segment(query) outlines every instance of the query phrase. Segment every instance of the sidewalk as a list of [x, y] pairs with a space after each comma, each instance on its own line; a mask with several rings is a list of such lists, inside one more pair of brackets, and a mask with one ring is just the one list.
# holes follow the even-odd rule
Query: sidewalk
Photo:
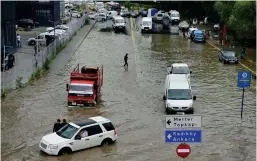
[[[252, 60], [248, 58], [245, 59], [247, 60], [241, 60], [240, 58], [239, 63], [241, 65], [248, 70], [252, 72], [252, 73], [256, 78], [256, 62], [255, 62]], [[219, 45], [219, 41], [218, 40], [214, 40], [211, 36], [206, 42], [213, 47], [218, 50], [227, 49], [229, 48], [224, 48], [223, 46]], [[249, 56], [254, 54], [255, 56], [256, 52], [256, 49], [249, 49], [249, 48], [245, 50], [249, 52], [247, 52]], [[232, 49], [237, 53], [240, 53], [240, 47], [236, 46], [234, 46], [236, 47]]]
[[[16, 60], [15, 65], [15, 66], [7, 71], [1, 73], [2, 79], [1, 78], [2, 88], [16, 88], [16, 81], [18, 77], [22, 77], [22, 83], [27, 83], [29, 80], [32, 73], [36, 70], [35, 64], [36, 60], [35, 62], [34, 51], [33, 53], [29, 52], [17, 52], [15, 55]], [[42, 63], [43, 61], [47, 55], [43, 55], [42, 52], [39, 52], [38, 59], [38, 67], [42, 67]], [[89, 29], [87, 31], [91, 30], [88, 28], [92, 28], [94, 23], [91, 22], [90, 25], [87, 25], [83, 27], [83, 31], [85, 27]], [[77, 40], [74, 37], [71, 42], [68, 43], [70, 43]], [[77, 23], [75, 22], [73, 21], [73, 23]], [[79, 35], [75, 36], [76, 37]]]

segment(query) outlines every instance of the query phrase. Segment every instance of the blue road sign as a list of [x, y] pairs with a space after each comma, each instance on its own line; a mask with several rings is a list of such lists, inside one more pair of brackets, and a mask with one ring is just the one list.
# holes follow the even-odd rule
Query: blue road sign
[[201, 143], [202, 137], [202, 135], [201, 130], [165, 130], [165, 142], [168, 143]]
[[241, 72], [238, 72], [238, 78], [237, 87], [241, 88], [245, 88], [250, 87], [251, 81], [251, 72], [245, 71]]

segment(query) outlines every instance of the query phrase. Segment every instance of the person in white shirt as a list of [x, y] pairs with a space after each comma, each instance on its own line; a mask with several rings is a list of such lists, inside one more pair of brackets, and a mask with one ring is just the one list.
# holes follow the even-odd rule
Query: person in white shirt
[[21, 48], [21, 37], [18, 33], [17, 35], [17, 44], [18, 48]]

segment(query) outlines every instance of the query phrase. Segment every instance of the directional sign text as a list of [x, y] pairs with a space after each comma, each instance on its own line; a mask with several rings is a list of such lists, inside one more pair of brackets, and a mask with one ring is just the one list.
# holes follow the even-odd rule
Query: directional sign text
[[166, 130], [165, 133], [165, 139], [166, 143], [190, 143], [188, 142], [195, 143], [200, 143], [202, 138], [202, 135], [201, 130]]
[[202, 122], [201, 116], [196, 116], [192, 115], [188, 116], [180, 116], [176, 115], [178, 116], [167, 116], [166, 119], [166, 128], [201, 128], [201, 120]]

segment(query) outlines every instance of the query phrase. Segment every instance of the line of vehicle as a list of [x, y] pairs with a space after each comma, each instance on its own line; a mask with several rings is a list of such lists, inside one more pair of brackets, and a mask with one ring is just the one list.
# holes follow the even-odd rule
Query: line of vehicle
[[[251, 69], [239, 61], [239, 64], [250, 71], [256, 76], [256, 72]], [[208, 41], [205, 41], [214, 48], [220, 51], [222, 50]]]

